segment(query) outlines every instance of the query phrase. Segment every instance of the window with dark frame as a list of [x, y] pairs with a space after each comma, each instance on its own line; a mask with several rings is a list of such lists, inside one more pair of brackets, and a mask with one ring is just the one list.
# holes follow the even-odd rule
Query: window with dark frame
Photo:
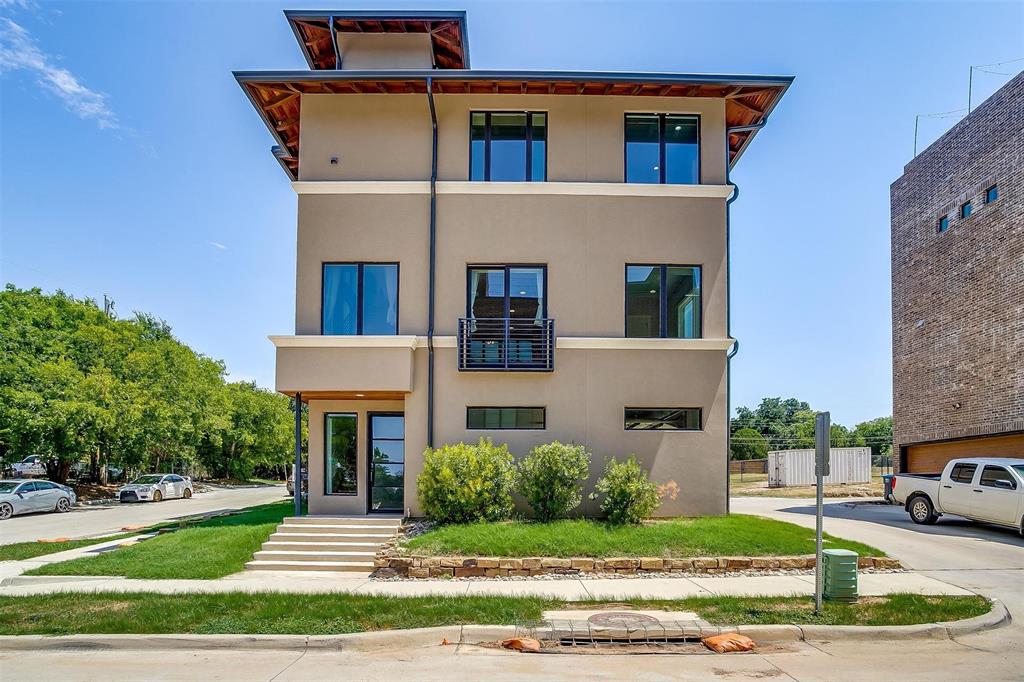
[[358, 490], [357, 441], [357, 415], [353, 413], [329, 413], [325, 415], [324, 480], [324, 495], [356, 495]]
[[325, 335], [394, 335], [398, 333], [399, 281], [399, 265], [395, 263], [324, 263], [322, 277], [322, 310], [321, 333]]
[[632, 408], [626, 407], [624, 411], [624, 424], [625, 430], [647, 430], [698, 431], [702, 429], [702, 408]]
[[969, 201], [961, 205], [960, 210], [960, 218], [963, 219], [969, 218], [973, 210], [972, 203]]
[[993, 202], [998, 199], [998, 185], [993, 185], [986, 189], [985, 194], [985, 203], [988, 204]]
[[470, 168], [469, 177], [470, 181], [539, 182], [546, 181], [546, 168], [547, 114], [543, 112], [471, 112], [470, 132]]
[[542, 407], [467, 407], [467, 429], [480, 430], [544, 430], [546, 426], [546, 408]]
[[625, 338], [702, 338], [702, 326], [701, 266], [627, 264], [625, 276]]
[[949, 219], [948, 215], [944, 215], [938, 219], [937, 226], [937, 232], [941, 233], [947, 230], [949, 226]]
[[626, 113], [624, 127], [624, 181], [630, 183], [673, 184], [700, 184], [700, 117], [696, 115]]

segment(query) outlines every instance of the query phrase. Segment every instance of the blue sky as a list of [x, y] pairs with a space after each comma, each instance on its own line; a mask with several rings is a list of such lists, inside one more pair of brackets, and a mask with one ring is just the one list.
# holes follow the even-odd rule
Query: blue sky
[[[467, 8], [474, 67], [791, 74], [798, 80], [733, 172], [743, 192], [733, 211], [733, 332], [742, 345], [733, 366], [734, 405], [753, 405], [764, 395], [796, 396], [832, 413], [834, 421], [850, 424], [891, 412], [888, 188], [913, 153], [915, 115], [966, 108], [968, 66], [1024, 58], [1024, 3], [731, 3], [549, 2], [361, 2], [340, 7]], [[233, 69], [306, 68], [280, 10], [310, 7], [275, 3], [47, 2], [0, 0], [0, 281], [99, 298], [109, 293], [122, 317], [139, 308], [166, 319], [181, 339], [208, 355], [226, 360], [231, 376], [273, 385], [273, 349], [265, 335], [293, 331], [295, 196], [268, 149], [273, 140], [230, 75]], [[975, 103], [992, 93], [1008, 76], [978, 71], [974, 80]], [[921, 148], [957, 120], [931, 117], [921, 121]], [[1019, 63], [987, 69], [1010, 73]]]

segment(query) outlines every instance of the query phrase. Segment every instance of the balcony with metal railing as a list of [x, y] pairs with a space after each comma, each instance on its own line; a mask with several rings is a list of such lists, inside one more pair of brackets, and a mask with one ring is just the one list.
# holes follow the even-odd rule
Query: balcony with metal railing
[[547, 318], [460, 318], [457, 337], [458, 367], [459, 371], [553, 371], [553, 359], [555, 344], [554, 320]]

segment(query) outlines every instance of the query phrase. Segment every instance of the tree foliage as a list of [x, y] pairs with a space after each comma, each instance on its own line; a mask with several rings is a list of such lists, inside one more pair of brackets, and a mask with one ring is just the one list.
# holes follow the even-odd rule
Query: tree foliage
[[[732, 437], [731, 459], [748, 459], [764, 457], [769, 450], [808, 449], [814, 447], [815, 412], [807, 402], [793, 398], [765, 397], [756, 408], [738, 407], [730, 426]], [[831, 447], [871, 446], [873, 460], [891, 454], [892, 438], [892, 417], [882, 417], [855, 425], [854, 429], [832, 422], [830, 432]], [[764, 440], [764, 448], [756, 436]]]
[[173, 337], [167, 323], [143, 312], [123, 321], [109, 316], [90, 299], [76, 299], [60, 291], [50, 296], [37, 289], [22, 290], [9, 285], [0, 294], [0, 463], [6, 464], [32, 454], [47, 457], [49, 477], [64, 483], [73, 464], [87, 459], [95, 473], [111, 464], [131, 471], [158, 470], [172, 466], [181, 471], [201, 470], [216, 476], [250, 475], [256, 466], [279, 466], [289, 461], [291, 417], [289, 399], [246, 383], [226, 383], [224, 363], [196, 352]]

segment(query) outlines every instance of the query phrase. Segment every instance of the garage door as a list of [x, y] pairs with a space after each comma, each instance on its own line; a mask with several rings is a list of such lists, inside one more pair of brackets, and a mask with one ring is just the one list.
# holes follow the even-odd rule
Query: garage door
[[1024, 458], [1024, 434], [1000, 436], [907, 446], [904, 451], [904, 460], [900, 468], [904, 473], [936, 473], [941, 471], [949, 460], [962, 457], [1017, 457]]

